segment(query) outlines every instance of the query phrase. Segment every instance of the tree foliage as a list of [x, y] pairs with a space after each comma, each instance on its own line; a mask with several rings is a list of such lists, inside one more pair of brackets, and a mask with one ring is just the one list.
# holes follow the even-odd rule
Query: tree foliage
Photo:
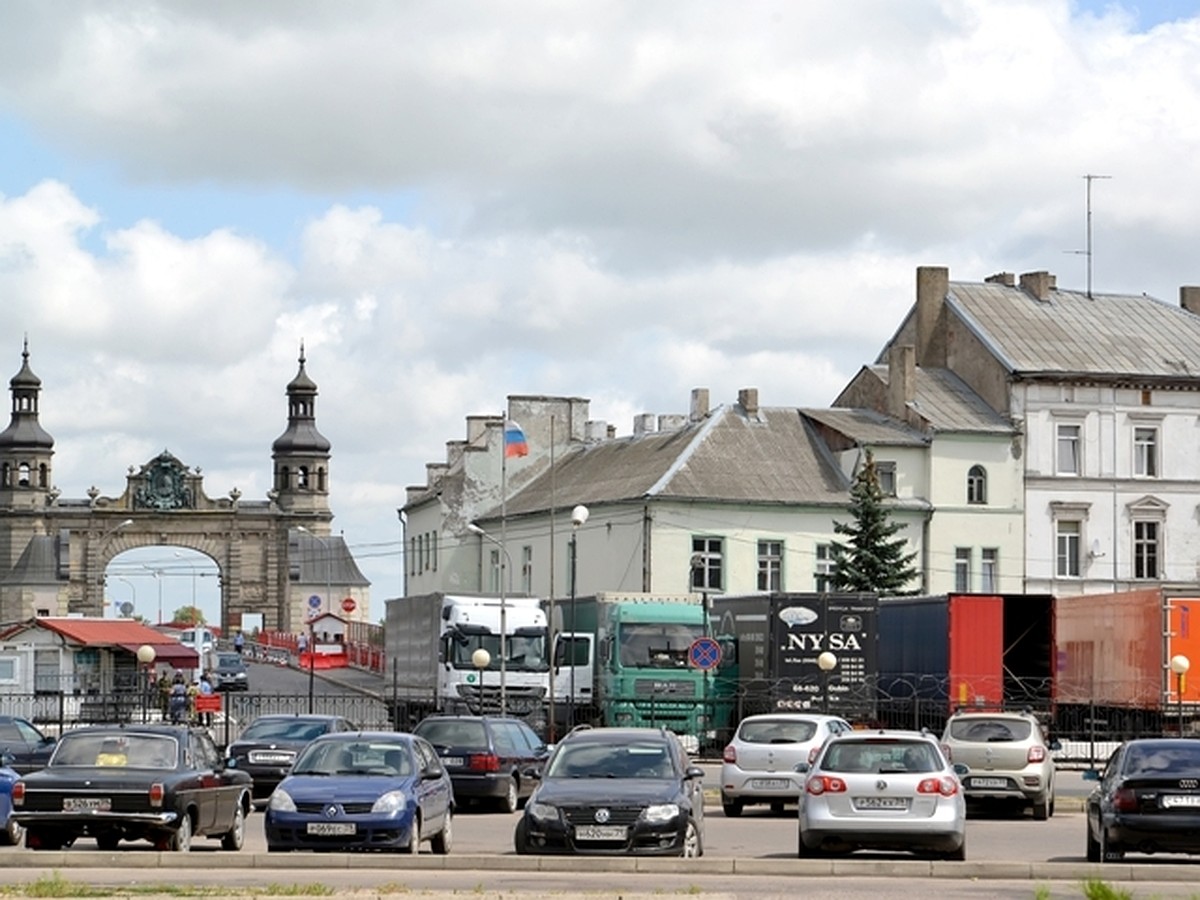
[[172, 622], [176, 624], [205, 625], [207, 624], [204, 614], [199, 608], [191, 605], [186, 605], [177, 609], [173, 614]]
[[835, 533], [846, 536], [846, 543], [835, 542], [831, 545], [835, 570], [833, 578], [835, 590], [849, 592], [868, 592], [886, 595], [894, 595], [910, 592], [909, 585], [919, 575], [912, 565], [917, 552], [905, 553], [907, 542], [894, 536], [906, 525], [893, 521], [884, 503], [873, 455], [868, 451], [852, 485], [850, 511], [854, 519], [849, 523], [834, 522]]

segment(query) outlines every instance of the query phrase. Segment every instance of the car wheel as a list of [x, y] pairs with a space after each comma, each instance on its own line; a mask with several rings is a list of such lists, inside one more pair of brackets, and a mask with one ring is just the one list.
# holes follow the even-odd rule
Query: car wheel
[[1048, 813], [1049, 817], [1053, 817], [1055, 812], [1055, 799], [1053, 794], [1050, 799], [1048, 809]]
[[771, 812], [776, 815], [782, 814], [785, 810], [785, 803], [782, 801], [773, 801], [770, 805]]
[[514, 849], [518, 855], [528, 855], [531, 851], [528, 835], [527, 823], [525, 817], [522, 817], [517, 824], [514, 834]]
[[61, 835], [55, 832], [32, 828], [28, 828], [25, 835], [25, 848], [36, 850], [58, 850], [63, 849], [65, 842]]
[[696, 823], [693, 819], [689, 818], [685, 832], [682, 846], [680, 854], [681, 858], [697, 858], [703, 855], [702, 838], [698, 827]]
[[1100, 843], [1093, 835], [1089, 823], [1087, 826], [1086, 851], [1086, 857], [1088, 862], [1100, 862], [1102, 858]]
[[99, 850], [109, 852], [118, 850], [120, 838], [117, 834], [101, 834], [96, 836], [96, 843]]
[[967, 857], [967, 845], [965, 836], [959, 847], [946, 853], [943, 858], [952, 861], [965, 861]]
[[1107, 833], [1102, 826], [1100, 834], [1100, 862], [1103, 863], [1120, 861], [1124, 856], [1124, 850], [1109, 840]]
[[448, 854], [452, 847], [453, 838], [452, 827], [452, 812], [448, 807], [447, 809], [442, 830], [432, 838], [431, 843], [432, 850], [435, 854], [444, 855]]
[[191, 850], [192, 829], [190, 816], [186, 813], [180, 817], [179, 825], [172, 834], [169, 841], [169, 850], [177, 852], [187, 852]]
[[407, 853], [414, 856], [419, 855], [420, 851], [421, 838], [420, 834], [421, 828], [421, 821], [419, 815], [414, 814], [413, 822], [411, 826], [408, 844], [403, 848], [403, 852]]
[[245, 811], [240, 799], [235, 808], [231, 829], [221, 837], [221, 845], [223, 850], [236, 851], [241, 850], [244, 845], [245, 835]]
[[15, 846], [20, 843], [24, 834], [24, 828], [18, 823], [14, 817], [10, 816], [4, 827], [0, 832], [0, 844], [11, 846]]
[[797, 856], [800, 858], [814, 858], [821, 855], [819, 849], [807, 847], [801, 834], [798, 841], [798, 849]]
[[723, 796], [722, 803], [723, 811], [725, 816], [732, 818], [740, 817], [744, 809], [744, 802], [736, 799], [725, 799]]
[[505, 794], [500, 798], [499, 805], [502, 811], [510, 814], [517, 811], [519, 792], [517, 781], [515, 777], [510, 777], [507, 784]]
[[1033, 816], [1034, 820], [1039, 821], [1044, 821], [1048, 819], [1050, 815], [1050, 804], [1049, 800], [1044, 798], [1040, 801], [1035, 801], [1032, 806]]

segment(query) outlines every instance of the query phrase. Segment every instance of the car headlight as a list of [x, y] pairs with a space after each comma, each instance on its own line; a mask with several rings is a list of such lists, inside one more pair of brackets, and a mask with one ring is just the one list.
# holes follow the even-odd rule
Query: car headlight
[[526, 810], [531, 817], [541, 820], [557, 820], [559, 817], [559, 811], [557, 807], [551, 804], [539, 802], [532, 802], [527, 803]]
[[372, 813], [383, 814], [394, 814], [403, 811], [407, 805], [407, 796], [404, 791], [400, 790], [386, 792], [376, 800], [372, 807]]
[[271, 810], [277, 812], [296, 812], [296, 807], [293, 800], [287, 792], [278, 788], [271, 793], [267, 807]]
[[680, 809], [679, 805], [674, 803], [667, 803], [665, 804], [657, 804], [647, 807], [642, 814], [642, 818], [648, 823], [659, 824], [665, 823], [670, 821], [679, 815]]

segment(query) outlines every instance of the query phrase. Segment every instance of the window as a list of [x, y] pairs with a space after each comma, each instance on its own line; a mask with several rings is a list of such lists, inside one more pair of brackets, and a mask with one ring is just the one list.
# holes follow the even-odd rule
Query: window
[[1153, 427], [1134, 427], [1134, 475], [1148, 478], [1158, 477], [1158, 429]]
[[1059, 424], [1057, 428], [1057, 474], [1076, 475], [1081, 474], [1080, 446], [1080, 439], [1081, 427], [1076, 424]]
[[967, 503], [972, 504], [983, 504], [987, 503], [986, 490], [986, 471], [981, 465], [974, 465], [969, 470], [967, 478]]
[[1134, 577], [1141, 579], [1156, 579], [1160, 577], [1159, 566], [1159, 538], [1160, 530], [1158, 521], [1143, 521], [1134, 521]]
[[834, 583], [836, 572], [836, 566], [834, 561], [832, 544], [817, 544], [815, 550], [815, 591], [823, 593], [834, 591]]
[[694, 537], [692, 541], [691, 576], [691, 588], [698, 591], [721, 590], [723, 585], [722, 571], [723, 551], [721, 538], [701, 537]]
[[759, 540], [758, 545], [758, 565], [757, 586], [759, 591], [782, 591], [781, 569], [782, 565], [782, 542]]
[[955, 549], [955, 590], [959, 592], [966, 592], [970, 590], [971, 580], [971, 548], [959, 547]]
[[490, 549], [489, 558], [488, 583], [487, 591], [491, 593], [498, 593], [502, 575], [501, 568], [501, 554], [499, 548]]
[[7, 683], [15, 683], [17, 680], [17, 658], [0, 658], [0, 682]]
[[532, 596], [532, 570], [533, 548], [529, 545], [523, 545], [522, 550], [521, 579], [523, 592]]
[[433, 571], [437, 571], [438, 565], [438, 536], [437, 532], [429, 532], [429, 545], [430, 567]]
[[1080, 573], [1080, 556], [1081, 522], [1072, 520], [1061, 520], [1056, 523], [1056, 574], [1060, 577], [1078, 577]]
[[998, 588], [998, 558], [999, 552], [997, 548], [982, 548], [981, 553], [981, 591], [988, 593], [996, 592]]
[[896, 496], [896, 467], [894, 462], [876, 462], [875, 467], [880, 490], [883, 496], [887, 496], [892, 497]]

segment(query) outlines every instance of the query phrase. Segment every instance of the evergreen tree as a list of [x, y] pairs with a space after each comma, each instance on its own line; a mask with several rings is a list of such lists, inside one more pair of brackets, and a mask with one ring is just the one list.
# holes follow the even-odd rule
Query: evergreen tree
[[892, 539], [906, 525], [893, 521], [883, 502], [883, 495], [879, 485], [877, 469], [871, 452], [867, 450], [864, 462], [851, 487], [851, 512], [854, 521], [848, 523], [834, 522], [835, 533], [847, 536], [847, 543], [832, 543], [832, 554], [835, 567], [834, 584], [836, 590], [850, 592], [869, 592], [884, 595], [895, 595], [908, 592], [907, 587], [919, 574], [911, 565], [917, 556], [916, 552], [905, 554], [906, 543], [902, 538]]

